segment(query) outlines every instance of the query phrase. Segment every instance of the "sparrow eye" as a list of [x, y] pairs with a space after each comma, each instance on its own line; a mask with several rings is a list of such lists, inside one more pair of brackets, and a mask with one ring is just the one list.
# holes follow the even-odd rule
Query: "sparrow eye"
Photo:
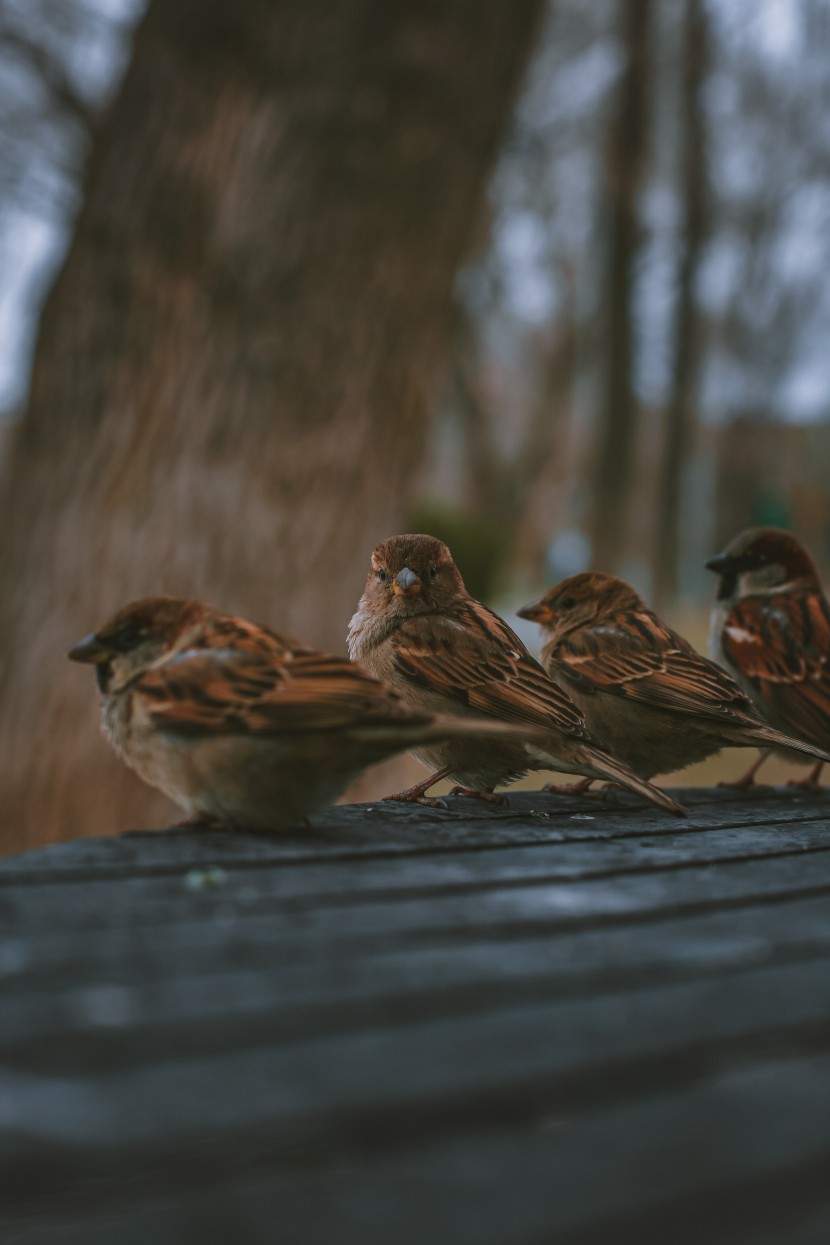
[[385, 569], [381, 568], [377, 572], [378, 579], [382, 582], [386, 582], [388, 578], [388, 575]]
[[560, 608], [564, 609], [568, 609], [573, 608], [576, 602], [573, 597], [569, 596], [561, 600], [560, 604]]
[[111, 643], [111, 647], [120, 652], [127, 652], [138, 646], [144, 637], [144, 633], [142, 629], [135, 624], [131, 623], [126, 625], [119, 630], [116, 635], [112, 637]]
[[430, 578], [435, 579], [439, 569], [437, 564], [432, 564], [429, 569]]

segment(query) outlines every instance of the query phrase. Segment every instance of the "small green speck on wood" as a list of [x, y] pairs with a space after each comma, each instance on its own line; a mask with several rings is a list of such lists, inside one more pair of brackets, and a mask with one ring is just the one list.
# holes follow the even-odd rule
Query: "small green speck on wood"
[[228, 878], [227, 872], [220, 867], [199, 867], [191, 870], [185, 875], [184, 884], [190, 890], [197, 891], [217, 888], [226, 885]]

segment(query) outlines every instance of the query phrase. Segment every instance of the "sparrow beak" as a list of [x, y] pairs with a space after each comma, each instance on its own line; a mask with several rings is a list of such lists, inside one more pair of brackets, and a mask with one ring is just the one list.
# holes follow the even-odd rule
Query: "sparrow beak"
[[706, 568], [717, 574], [726, 574], [732, 567], [732, 561], [726, 554], [720, 554], [707, 560], [704, 564]]
[[112, 655], [110, 651], [100, 640], [96, 633], [90, 633], [72, 647], [67, 655], [70, 660], [88, 664], [96, 664], [107, 661]]
[[521, 618], [536, 622], [543, 625], [552, 623], [554, 618], [554, 613], [549, 607], [541, 602], [532, 602], [516, 610], [517, 616]]
[[392, 588], [395, 595], [414, 596], [420, 594], [422, 585], [419, 578], [409, 567], [403, 567], [395, 577], [392, 584]]

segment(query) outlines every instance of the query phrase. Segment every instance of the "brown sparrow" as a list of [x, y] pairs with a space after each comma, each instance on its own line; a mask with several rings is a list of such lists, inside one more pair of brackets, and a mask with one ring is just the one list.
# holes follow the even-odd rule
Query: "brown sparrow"
[[351, 658], [362, 661], [374, 675], [395, 688], [413, 708], [434, 712], [457, 711], [521, 723], [534, 735], [523, 741], [500, 739], [477, 741], [456, 739], [414, 748], [415, 755], [437, 772], [394, 799], [422, 799], [428, 787], [447, 775], [458, 784], [455, 793], [494, 799], [493, 787], [513, 781], [531, 770], [553, 769], [618, 782], [665, 809], [681, 814], [685, 811], [664, 792], [643, 781], [622, 762], [604, 750], [588, 729], [579, 708], [549, 677], [505, 622], [468, 594], [447, 546], [428, 535], [401, 535], [382, 542], [374, 551], [366, 587], [350, 626], [348, 641]]
[[[830, 748], [830, 604], [824, 595], [813, 558], [795, 537], [776, 528], [752, 528], [741, 533], [728, 544], [723, 552], [705, 564], [720, 577], [717, 596], [711, 617], [710, 655], [732, 674], [762, 714], [775, 727], [815, 747], [814, 756], [823, 748]], [[734, 786], [749, 786], [769, 752], [765, 752]], [[821, 765], [820, 761], [805, 779], [790, 785], [817, 789]]]
[[724, 670], [695, 651], [688, 641], [665, 625], [626, 582], [609, 575], [593, 572], [574, 575], [549, 590], [540, 600], [517, 611], [519, 616], [539, 622], [545, 637], [541, 661], [556, 682], [570, 694], [584, 713], [589, 726], [636, 772], [645, 778], [678, 770], [730, 746], [775, 745], [830, 759], [822, 750], [781, 734], [761, 718], [744, 692]]
[[71, 660], [93, 664], [103, 700], [102, 729], [118, 753], [147, 783], [160, 789], [195, 819], [217, 822], [237, 828], [272, 830], [291, 827], [339, 796], [365, 767], [411, 747], [454, 736], [477, 737], [520, 732], [512, 725], [448, 718], [408, 705], [401, 696], [346, 659], [316, 652], [271, 630], [222, 613], [198, 601], [159, 597], [133, 602], [70, 650]]

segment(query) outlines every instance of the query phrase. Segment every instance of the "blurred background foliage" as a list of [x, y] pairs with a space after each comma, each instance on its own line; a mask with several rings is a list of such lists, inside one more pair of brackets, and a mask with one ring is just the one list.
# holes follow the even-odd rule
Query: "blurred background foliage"
[[619, 571], [663, 604], [709, 596], [703, 558], [748, 523], [771, 522], [796, 529], [826, 565], [830, 527], [828, 399], [830, 395], [830, 295], [825, 277], [830, 256], [830, 134], [825, 112], [830, 84], [830, 6], [823, 0], [673, 0], [657, 3], [585, 4], [560, 0], [550, 7], [548, 22], [490, 190], [488, 223], [478, 255], [459, 275], [454, 371], [438, 403], [439, 418], [427, 486], [499, 516], [516, 541], [506, 556], [519, 575], [534, 584], [590, 564]]
[[[526, 0], [523, 21], [540, 16], [533, 39], [517, 28], [493, 112], [475, 137], [458, 132], [458, 154], [474, 146], [477, 164], [454, 216], [452, 241], [438, 254], [447, 153], [433, 152], [422, 193], [380, 239], [373, 287], [388, 291], [379, 322], [406, 296], [393, 292], [396, 236], [425, 273], [455, 263], [449, 306], [425, 293], [430, 323], [407, 365], [418, 377], [416, 407], [410, 403], [411, 380], [361, 381], [387, 430], [377, 456], [391, 465], [384, 503], [357, 477], [339, 500], [337, 526], [361, 545], [334, 595], [330, 624], [317, 628], [321, 606], [294, 581], [293, 615], [278, 592], [268, 620], [334, 647], [360, 590], [371, 526], [360, 509], [376, 505], [380, 522], [433, 531], [450, 543], [472, 590], [505, 611], [554, 579], [592, 565], [625, 575], [703, 645], [711, 586], [701, 564], [736, 531], [754, 522], [793, 527], [826, 568], [830, 551], [830, 284], [830, 0]], [[28, 421], [43, 419], [29, 393], [34, 359], [44, 375], [58, 351], [40, 321], [56, 279], [90, 215], [90, 170], [113, 137], [118, 99], [150, 8], [140, 0], [0, 0], [0, 442], [9, 475], [19, 474]], [[440, 5], [425, 4], [422, 30], [367, 4], [315, 0], [312, 13], [332, 80], [348, 60], [356, 80], [342, 88], [358, 122], [379, 133], [412, 163], [431, 150], [427, 119], [435, 132], [482, 108], [491, 86], [480, 74], [477, 98], [459, 77], [456, 45], [441, 46]], [[254, 60], [247, 38], [268, 9], [255, 0], [224, 7], [210, 0], [210, 39], [193, 38], [198, 6], [169, 0], [164, 38], [183, 55], [222, 84], [222, 57]], [[292, 27], [272, 63], [267, 37], [256, 51], [259, 86], [299, 92], [313, 53]], [[429, 63], [435, 88], [395, 135], [395, 106], [384, 113], [377, 94]], [[170, 217], [170, 250], [187, 250], [188, 280], [212, 265], [163, 195], [156, 195], [154, 257], [163, 252], [164, 219]], [[188, 587], [243, 610], [264, 609], [203, 553]], [[263, 120], [251, 113], [210, 175], [233, 191], [240, 164], [254, 162]], [[344, 177], [355, 204], [372, 175], [367, 147], [354, 163], [325, 165], [333, 221]], [[357, 359], [372, 328], [358, 297], [336, 362], [337, 392], [350, 390], [348, 355]], [[83, 406], [83, 370], [100, 364], [101, 341], [91, 339], [61, 363]], [[257, 241], [245, 251], [249, 206], [237, 197], [236, 254], [254, 271]], [[227, 438], [214, 426], [209, 444], [232, 460], [241, 415], [230, 402]], [[319, 147], [324, 104], [309, 97], [302, 141]], [[305, 279], [299, 271], [257, 294], [287, 304]], [[452, 0], [456, 27], [477, 38], [476, 5]], [[69, 593], [79, 618], [109, 591], [105, 570], [94, 594]], [[98, 219], [83, 245], [129, 246]], [[43, 576], [43, 567], [11, 549], [9, 574]], [[280, 219], [275, 249], [291, 249], [296, 218]], [[326, 398], [313, 390], [308, 420], [327, 420]], [[129, 300], [111, 276], [113, 323]], [[352, 242], [349, 223], [328, 235], [346, 255]], [[339, 424], [333, 445], [368, 433]], [[436, 230], [415, 235], [419, 212], [437, 220]], [[102, 450], [95, 472], [121, 476]], [[287, 162], [284, 179], [303, 179], [306, 165]], [[388, 82], [364, 83], [388, 59]], [[77, 638], [51, 628], [49, 646]], [[156, 469], [155, 451], [145, 450], [147, 480]], [[319, 572], [328, 538], [321, 537], [313, 568]], [[411, 336], [423, 318], [413, 295]], [[398, 339], [388, 351], [405, 357], [409, 341]], [[501, 144], [487, 146], [500, 115]], [[112, 605], [126, 582], [112, 577]], [[157, 317], [154, 332], [161, 338], [171, 326]], [[138, 266], [123, 281], [147, 282]], [[307, 60], [291, 69], [294, 44]], [[520, 91], [509, 87], [525, 65]]]
[[[830, 387], [830, 291], [824, 276], [830, 262], [830, 3], [826, 0], [625, 0], [600, 4], [551, 0], [466, 262], [458, 274], [449, 369], [432, 394], [433, 417], [414, 522], [437, 508], [462, 529], [485, 514], [480, 537], [502, 566], [481, 583], [509, 585], [508, 566], [533, 583], [592, 561], [620, 571], [663, 600], [706, 594], [702, 557], [746, 522], [774, 522], [799, 529], [824, 562], [830, 537], [830, 508], [823, 478], [830, 459], [827, 419]], [[73, 220], [83, 200], [83, 169], [101, 116], [129, 59], [131, 34], [144, 9], [141, 0], [3, 0], [0, 4], [0, 406], [6, 426], [23, 410], [40, 306], [70, 241]]]

